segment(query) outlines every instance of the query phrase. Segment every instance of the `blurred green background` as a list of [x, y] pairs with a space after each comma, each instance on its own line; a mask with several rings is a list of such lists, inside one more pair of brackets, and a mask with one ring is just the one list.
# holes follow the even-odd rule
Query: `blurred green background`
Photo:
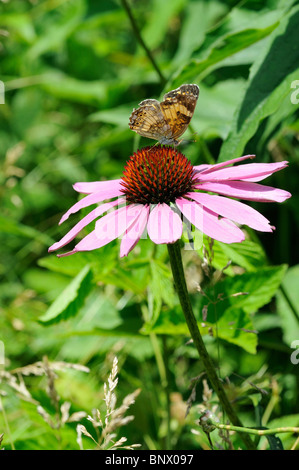
[[[125, 260], [118, 260], [119, 241], [94, 252], [58, 260], [47, 252], [49, 246], [60, 239], [75, 222], [73, 218], [58, 228], [59, 218], [78, 198], [71, 185], [78, 181], [94, 181], [119, 178], [129, 156], [139, 147], [155, 143], [139, 137], [128, 128], [128, 120], [133, 108], [144, 98], [161, 98], [164, 93], [184, 83], [197, 83], [201, 90], [195, 114], [180, 149], [194, 164], [212, 163], [254, 152], [257, 162], [289, 161], [289, 167], [267, 179], [266, 184], [288, 190], [294, 196], [283, 204], [254, 204], [277, 227], [273, 235], [248, 232], [248, 241], [243, 247], [215, 245], [213, 267], [221, 270], [232, 260], [226, 283], [219, 285], [219, 292], [233, 292], [236, 275], [244, 274], [239, 290], [253, 289], [253, 302], [219, 308], [219, 339], [205, 335], [209, 351], [220, 366], [222, 376], [230, 376], [232, 386], [229, 391], [247, 425], [256, 425], [261, 417], [265, 425], [299, 425], [298, 365], [291, 363], [292, 341], [298, 340], [299, 293], [298, 212], [299, 197], [298, 102], [299, 59], [298, 40], [299, 14], [298, 2], [287, 0], [250, 1], [158, 0], [99, 1], [83, 0], [15, 0], [0, 2], [0, 77], [6, 92], [0, 106], [1, 203], [0, 226], [1, 249], [0, 266], [0, 338], [5, 348], [5, 370], [11, 371], [19, 385], [12, 386], [12, 378], [2, 377], [0, 432], [4, 433], [3, 447], [43, 449], [77, 448], [75, 423], [67, 423], [54, 430], [37, 411], [38, 403], [53, 417], [58, 415], [48, 390], [49, 376], [19, 369], [48, 357], [50, 361], [63, 361], [89, 366], [89, 373], [64, 367], [54, 381], [61, 401], [70, 401], [72, 412], [82, 410], [89, 414], [103, 404], [103, 382], [107, 379], [114, 354], [118, 356], [120, 366], [118, 392], [119, 400], [137, 388], [143, 389], [131, 411], [136, 419], [119, 431], [132, 443], [141, 443], [143, 449], [175, 448], [192, 449], [208, 448], [209, 444], [204, 432], [192, 433], [197, 417], [196, 405], [202, 402], [203, 384], [199, 382], [193, 407], [185, 420], [185, 404], [191, 394], [192, 378], [200, 375], [200, 367], [194, 351], [185, 344], [188, 334], [182, 323], [167, 261], [167, 250], [143, 240]], [[199, 253], [185, 253], [185, 264], [191, 292], [194, 282], [204, 280]], [[134, 32], [125, 4], [129, 5], [143, 39], [154, 59], [158, 72]], [[238, 317], [241, 334], [220, 332], [228, 324], [231, 312]], [[205, 301], [193, 291], [193, 301], [199, 317]], [[287, 449], [293, 445], [294, 438], [288, 434], [281, 438]], [[248, 332], [245, 328], [259, 330], [259, 335]], [[27, 393], [19, 387], [25, 380]]]

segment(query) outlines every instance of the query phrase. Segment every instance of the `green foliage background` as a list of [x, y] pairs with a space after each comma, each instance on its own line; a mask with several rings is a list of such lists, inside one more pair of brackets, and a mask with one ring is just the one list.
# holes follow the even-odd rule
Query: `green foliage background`
[[[298, 109], [299, 51], [298, 44], [299, 6], [297, 1], [286, 0], [250, 1], [158, 0], [129, 2], [143, 38], [160, 69], [161, 78], [136, 38], [122, 2], [81, 0], [0, 1], [1, 79], [5, 88], [5, 104], [0, 104], [1, 205], [0, 224], [1, 253], [0, 264], [0, 338], [5, 349], [5, 370], [20, 372], [30, 393], [30, 400], [2, 380], [0, 431], [4, 433], [3, 447], [22, 449], [77, 449], [75, 423], [68, 423], [54, 431], [37, 412], [38, 403], [54, 418], [57, 411], [50, 399], [46, 376], [26, 375], [19, 369], [48, 357], [49, 361], [62, 361], [89, 366], [90, 373], [65, 368], [57, 373], [55, 383], [61, 402], [70, 401], [72, 413], [81, 409], [90, 415], [93, 408], [103, 409], [103, 384], [109, 373], [114, 355], [118, 356], [120, 368], [117, 395], [120, 400], [138, 387], [142, 390], [131, 410], [136, 419], [119, 431], [118, 436], [126, 436], [129, 443], [140, 443], [143, 449], [206, 449], [209, 445], [206, 435], [196, 426], [197, 404], [202, 403], [203, 381], [199, 381], [188, 417], [184, 417], [186, 401], [191, 397], [192, 379], [201, 375], [202, 369], [192, 345], [186, 343], [189, 337], [174, 289], [165, 246], [155, 246], [147, 240], [142, 240], [128, 257], [120, 261], [118, 240], [97, 251], [63, 259], [47, 254], [48, 247], [72, 227], [75, 217], [58, 228], [59, 217], [77, 200], [72, 185], [76, 182], [119, 178], [127, 160], [134, 150], [149, 143], [129, 130], [128, 121], [131, 111], [143, 98], [156, 97], [184, 83], [197, 83], [200, 87], [200, 97], [191, 125], [180, 148], [193, 164], [212, 163], [254, 152], [257, 162], [289, 161], [289, 168], [268, 178], [266, 183], [290, 191], [294, 196], [283, 204], [255, 204], [277, 229], [273, 234], [254, 233], [246, 228], [247, 240], [240, 245], [214, 244], [211, 265], [217, 277], [226, 266], [220, 281], [212, 286], [202, 267], [203, 249], [183, 252], [190, 294], [210, 353], [219, 366], [222, 377], [228, 377], [227, 390], [245, 424], [249, 426], [299, 426], [298, 365], [291, 362], [292, 342], [299, 339], [298, 191], [299, 163], [298, 139], [299, 131]], [[290, 434], [280, 436], [284, 448], [292, 448], [295, 438]], [[193, 286], [199, 281], [207, 295], [203, 297]], [[216, 432], [212, 439], [225, 447]], [[93, 443], [86, 438], [85, 448], [93, 448]], [[269, 442], [261, 440], [258, 447], [266, 448]], [[241, 444], [236, 435], [233, 439], [236, 448]], [[206, 323], [202, 322], [202, 311], [207, 313]], [[242, 291], [247, 295], [231, 296]]]

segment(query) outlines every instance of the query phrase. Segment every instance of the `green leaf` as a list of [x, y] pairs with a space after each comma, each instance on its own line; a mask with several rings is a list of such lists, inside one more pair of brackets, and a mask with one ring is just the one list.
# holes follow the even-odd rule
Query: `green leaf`
[[299, 339], [299, 292], [298, 288], [299, 282], [299, 264], [290, 268], [286, 274], [282, 284], [283, 289], [277, 292], [277, 311], [281, 321], [281, 326], [283, 333], [284, 342], [289, 345], [295, 340]]
[[[273, 429], [281, 427], [298, 427], [299, 423], [299, 414], [294, 412], [293, 414], [287, 414], [287, 412], [282, 415], [270, 420], [267, 424], [268, 429]], [[285, 449], [291, 449], [294, 444], [296, 438], [295, 437], [294, 433], [290, 432], [291, 433], [281, 433], [279, 434], [281, 442], [282, 442]], [[296, 402], [296, 396], [293, 397], [294, 403]], [[287, 373], [286, 375], [285, 377], [287, 377]]]
[[[264, 267], [256, 271], [227, 278], [223, 281], [220, 282], [215, 286], [216, 290], [215, 298], [220, 294], [229, 304], [229, 308], [240, 308], [249, 314], [256, 312], [260, 308], [270, 302], [282, 281], [287, 269], [287, 265]], [[242, 293], [246, 293], [246, 295], [239, 295]]]
[[[213, 244], [213, 256], [212, 265], [217, 269], [222, 270], [229, 262], [233, 263], [231, 267], [225, 269], [225, 274], [234, 275], [233, 265], [240, 266], [249, 272], [254, 271], [259, 267], [264, 267], [267, 263], [267, 258], [262, 246], [255, 242], [246, 239], [241, 243], [225, 244], [215, 240]], [[209, 244], [205, 244], [206, 248]]]
[[86, 260], [85, 256], [80, 254], [79, 256], [73, 257], [66, 257], [61, 259], [54, 255], [47, 256], [38, 260], [38, 265], [49, 270], [63, 274], [73, 277], [78, 275], [78, 274], [86, 265]]
[[200, 86], [199, 104], [195, 111], [193, 118], [192, 125], [194, 129], [199, 129], [202, 137], [208, 139], [217, 135], [224, 139], [226, 138], [231, 128], [235, 110], [242, 96], [244, 84], [244, 79], [235, 79], [233, 80], [227, 80], [217, 83], [212, 87], [208, 87], [202, 83]]
[[202, 2], [188, 2], [184, 12], [185, 17], [180, 32], [177, 52], [172, 61], [172, 66], [179, 64], [186, 61], [186, 58], [190, 57], [191, 53], [201, 45], [205, 38], [207, 30], [212, 27], [217, 20], [228, 10], [228, 6], [220, 2], [216, 1]]
[[226, 278], [225, 280], [218, 283], [215, 288], [207, 292], [208, 298], [213, 300], [210, 305], [204, 297], [200, 305], [207, 304], [207, 322], [213, 324], [213, 330], [219, 337], [239, 346], [251, 353], [254, 353], [257, 345], [257, 336], [252, 323], [250, 316], [260, 308], [269, 303], [275, 294], [283, 278], [287, 268], [286, 264], [278, 267], [265, 267], [253, 272]]
[[99, 80], [87, 81], [82, 80], [69, 76], [62, 72], [53, 69], [45, 74], [41, 77], [40, 84], [44, 90], [54, 96], [76, 102], [94, 105], [95, 106], [99, 104], [103, 106], [107, 105], [108, 99], [107, 93], [108, 89], [107, 84], [103, 81]]
[[143, 39], [150, 49], [156, 48], [165, 41], [165, 35], [169, 29], [169, 24], [172, 18], [180, 12], [184, 7], [188, 0], [165, 0], [162, 2], [159, 0], [153, 0], [151, 7], [151, 16], [148, 21], [146, 26], [142, 32]]
[[[257, 339], [256, 333], [254, 332], [252, 323], [248, 315], [240, 309], [224, 311], [223, 317], [217, 323], [205, 322], [198, 322], [199, 329], [202, 335], [213, 335], [214, 337], [222, 339], [243, 348], [243, 349], [252, 354], [256, 353]], [[144, 335], [152, 333], [174, 336], [181, 335], [190, 337], [190, 333], [179, 305], [176, 308], [168, 310], [162, 310], [155, 324], [145, 323], [141, 331]]]
[[65, 320], [76, 315], [84, 303], [92, 287], [92, 274], [88, 265], [80, 271], [80, 272], [63, 291], [50, 307], [44, 315], [39, 318], [39, 321], [47, 325], [60, 322], [61, 320]]
[[169, 269], [164, 265], [160, 263], [156, 260], [152, 260], [150, 264], [151, 272], [150, 280], [149, 285], [149, 306], [151, 317], [151, 322], [154, 324], [164, 303], [170, 307], [173, 307], [177, 300], [173, 287], [172, 275]]
[[[205, 307], [207, 314], [206, 319], [199, 321], [198, 324], [202, 334], [211, 334], [238, 346], [252, 354], [256, 353], [257, 341], [257, 335], [254, 329], [250, 315], [266, 304], [270, 302], [281, 282], [286, 270], [286, 265], [275, 267], [265, 267], [253, 272], [226, 278], [206, 291], [206, 296], [198, 295], [197, 300], [197, 310], [201, 319], [201, 312]], [[180, 306], [169, 310], [161, 310], [155, 324], [145, 324], [143, 331], [146, 335], [151, 332], [169, 335], [190, 335]]]
[[225, 161], [232, 157], [241, 155], [247, 143], [256, 132], [261, 121], [278, 110], [281, 104], [291, 92], [291, 84], [298, 76], [299, 52], [299, 48], [297, 47], [299, 8], [296, 7], [291, 10], [290, 14], [283, 18], [280, 24], [272, 33], [268, 39], [266, 47], [252, 66], [247, 88], [245, 91], [243, 99], [235, 115], [231, 131], [227, 139], [222, 146], [219, 158], [219, 161]]
[[202, 74], [227, 58], [246, 48], [269, 35], [274, 30], [278, 23], [276, 23], [264, 29], [247, 29], [236, 33], [228, 34], [220, 38], [206, 53], [206, 57], [200, 60], [198, 59], [194, 59], [177, 74], [172, 82], [174, 88], [179, 86], [183, 83], [189, 83], [195, 80], [200, 81]]
[[[265, 435], [265, 436], [267, 439], [269, 444], [270, 450], [284, 450], [284, 448], [281, 439], [273, 434], [274, 435]], [[264, 427], [260, 427], [258, 428], [254, 428], [257, 429], [264, 430], [270, 428]]]
[[32, 227], [24, 225], [19, 222], [12, 219], [6, 216], [6, 217], [0, 215], [0, 231], [2, 234], [5, 233], [10, 235], [14, 235], [29, 238], [38, 241], [44, 245], [49, 246], [53, 241], [48, 235], [41, 232]]
[[179, 305], [172, 309], [161, 310], [159, 315], [157, 318], [155, 323], [151, 322], [145, 323], [141, 331], [144, 334], [149, 334], [153, 332], [156, 334], [171, 335], [169, 336], [178, 335], [190, 335], [185, 319], [180, 306]]
[[133, 109], [136, 105], [136, 102], [131, 104], [122, 105], [114, 108], [102, 110], [91, 114], [89, 117], [90, 122], [98, 122], [109, 123], [123, 127], [127, 129], [128, 125], [129, 117]]
[[84, 14], [85, 6], [83, 0], [79, 0], [76, 2], [68, 2], [59, 12], [59, 18], [56, 17], [55, 21], [50, 22], [50, 24], [46, 24], [42, 34], [37, 37], [32, 47], [28, 50], [27, 59], [32, 60], [45, 53], [61, 47], [61, 45], [80, 23]]
[[282, 442], [280, 438], [274, 435], [266, 435], [266, 437], [268, 441], [270, 446], [270, 450], [284, 450], [284, 448]]

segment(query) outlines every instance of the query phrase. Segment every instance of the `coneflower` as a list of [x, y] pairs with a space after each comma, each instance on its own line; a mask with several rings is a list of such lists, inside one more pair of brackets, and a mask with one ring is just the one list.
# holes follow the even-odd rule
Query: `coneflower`
[[96, 204], [100, 204], [74, 226], [61, 240], [50, 247], [48, 251], [53, 252], [63, 247], [73, 240], [85, 226], [97, 219], [94, 230], [82, 239], [73, 250], [59, 256], [64, 256], [83, 251], [88, 251], [100, 248], [115, 239], [121, 236], [120, 257], [126, 256], [136, 245], [146, 230], [151, 240], [157, 244], [172, 244], [182, 237], [183, 221], [188, 221], [207, 236], [225, 243], [243, 242], [245, 236], [239, 225], [246, 225], [258, 231], [271, 232], [274, 228], [266, 218], [256, 210], [235, 199], [266, 202], [282, 202], [291, 196], [289, 192], [257, 183], [275, 172], [284, 168], [288, 162], [268, 163], [249, 163], [235, 166], [231, 165], [247, 159], [254, 159], [252, 154], [218, 164], [193, 166], [183, 154], [174, 148], [157, 145], [139, 150], [130, 157], [125, 167], [122, 178], [116, 180], [93, 182], [79, 182], [74, 185], [74, 190], [87, 195], [69, 209], [61, 219], [60, 224], [81, 209]]

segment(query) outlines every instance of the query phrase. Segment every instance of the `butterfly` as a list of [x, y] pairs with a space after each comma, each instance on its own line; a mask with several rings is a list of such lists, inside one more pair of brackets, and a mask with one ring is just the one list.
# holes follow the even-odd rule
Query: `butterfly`
[[130, 129], [142, 136], [157, 140], [163, 145], [178, 145], [181, 141], [177, 140], [186, 130], [194, 113], [199, 94], [199, 87], [195, 84], [185, 84], [165, 94], [161, 102], [154, 99], [147, 99], [139, 103], [139, 109], [134, 109], [130, 117], [129, 124]]

